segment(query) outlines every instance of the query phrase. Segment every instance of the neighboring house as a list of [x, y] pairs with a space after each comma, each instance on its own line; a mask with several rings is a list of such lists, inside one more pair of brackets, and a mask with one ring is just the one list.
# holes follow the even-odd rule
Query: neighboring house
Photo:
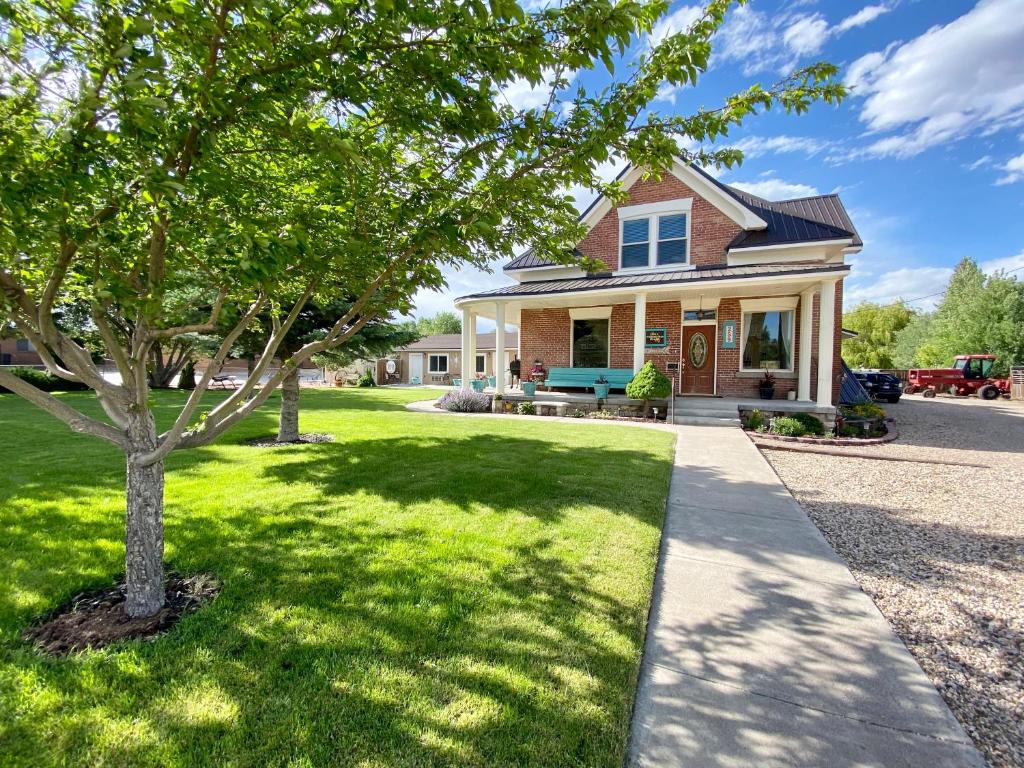
[[547, 367], [638, 369], [648, 360], [675, 381], [677, 394], [756, 398], [758, 381], [768, 369], [776, 377], [775, 397], [784, 398], [794, 389], [799, 399], [827, 407], [836, 403], [841, 376], [840, 344], [843, 280], [851, 271], [844, 258], [859, 251], [863, 244], [837, 195], [827, 195], [771, 202], [725, 185], [697, 168], [678, 162], [659, 179], [645, 178], [640, 168], [627, 168], [619, 178], [629, 196], [620, 206], [600, 197], [580, 217], [590, 231], [577, 246], [577, 253], [602, 263], [601, 270], [587, 274], [578, 267], [552, 264], [527, 251], [503, 267], [516, 284], [459, 298], [455, 305], [463, 311], [462, 355], [472, 357], [478, 346], [473, 333], [477, 316], [519, 326], [519, 351], [525, 373], [538, 358]]
[[[507, 331], [504, 335], [505, 359], [501, 361], [497, 359], [495, 343], [496, 333], [478, 334], [473, 352], [469, 358], [473, 362], [464, 373], [462, 362], [462, 337], [458, 334], [438, 334], [427, 336], [397, 351], [398, 373], [401, 383], [411, 383], [415, 380], [425, 384], [447, 384], [457, 377], [497, 376], [497, 371], [507, 372], [509, 362], [517, 355], [518, 334]], [[504, 383], [505, 377], [498, 377], [499, 382]]]
[[31, 342], [27, 339], [21, 338], [17, 339], [0, 339], [0, 365], [27, 366], [42, 366], [43, 362]]

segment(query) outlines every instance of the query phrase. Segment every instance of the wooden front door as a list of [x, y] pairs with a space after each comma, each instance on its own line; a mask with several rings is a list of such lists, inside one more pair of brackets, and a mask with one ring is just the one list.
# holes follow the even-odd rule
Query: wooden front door
[[683, 327], [683, 370], [681, 390], [683, 394], [714, 394], [715, 358], [715, 325], [702, 325]]

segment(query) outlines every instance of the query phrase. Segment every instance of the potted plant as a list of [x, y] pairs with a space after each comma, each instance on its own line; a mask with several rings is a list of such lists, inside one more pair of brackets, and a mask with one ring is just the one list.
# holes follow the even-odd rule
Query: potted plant
[[495, 393], [492, 398], [492, 413], [499, 414], [504, 413], [504, 400], [502, 394], [498, 393]]
[[610, 390], [610, 384], [605, 376], [601, 375], [594, 381], [594, 389], [595, 395], [598, 400], [604, 400], [608, 398]]
[[536, 395], [537, 382], [532, 380], [527, 381], [522, 381], [522, 388], [524, 395], [528, 397], [532, 397]]
[[774, 398], [775, 388], [775, 377], [770, 371], [766, 369], [763, 377], [759, 382], [758, 388], [761, 399], [770, 400]]

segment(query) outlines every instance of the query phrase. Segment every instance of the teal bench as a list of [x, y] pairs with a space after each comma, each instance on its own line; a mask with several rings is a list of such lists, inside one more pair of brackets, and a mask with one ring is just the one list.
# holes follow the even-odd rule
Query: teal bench
[[611, 389], [623, 390], [635, 374], [632, 369], [611, 368], [550, 368], [544, 383], [546, 387], [569, 387], [593, 389], [595, 380], [602, 376], [609, 382]]

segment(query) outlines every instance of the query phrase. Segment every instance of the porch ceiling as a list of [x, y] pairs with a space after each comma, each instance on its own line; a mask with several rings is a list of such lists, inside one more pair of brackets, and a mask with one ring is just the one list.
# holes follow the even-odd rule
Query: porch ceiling
[[632, 284], [594, 290], [583, 290], [520, 296], [494, 293], [488, 295], [465, 297], [456, 302], [457, 307], [470, 309], [480, 317], [495, 320], [495, 305], [498, 300], [505, 304], [505, 323], [520, 325], [521, 309], [586, 307], [633, 303], [638, 293], [646, 294], [648, 302], [677, 301], [694, 301], [727, 298], [785, 296], [792, 296], [810, 289], [818, 289], [825, 278], [843, 277], [849, 272], [847, 267], [794, 274], [761, 275], [739, 279], [693, 280], [682, 283]]

